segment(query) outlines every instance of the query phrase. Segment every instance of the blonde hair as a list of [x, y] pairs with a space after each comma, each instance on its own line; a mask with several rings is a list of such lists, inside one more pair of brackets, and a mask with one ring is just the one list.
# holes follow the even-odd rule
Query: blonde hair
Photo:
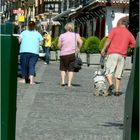
[[74, 24], [72, 23], [67, 23], [64, 28], [65, 28], [66, 31], [74, 31]]

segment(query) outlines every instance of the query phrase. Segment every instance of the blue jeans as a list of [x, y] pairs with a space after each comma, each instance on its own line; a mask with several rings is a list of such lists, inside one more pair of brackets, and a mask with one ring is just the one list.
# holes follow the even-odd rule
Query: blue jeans
[[44, 50], [45, 48], [45, 53], [46, 53], [45, 57], [45, 61], [48, 65], [49, 64], [50, 56], [50, 47], [45, 47]]
[[22, 78], [28, 79], [27, 78], [31, 75], [35, 76], [36, 75], [35, 70], [35, 66], [38, 60], [38, 55], [37, 54], [29, 53], [22, 53], [21, 52], [20, 57], [21, 68]]

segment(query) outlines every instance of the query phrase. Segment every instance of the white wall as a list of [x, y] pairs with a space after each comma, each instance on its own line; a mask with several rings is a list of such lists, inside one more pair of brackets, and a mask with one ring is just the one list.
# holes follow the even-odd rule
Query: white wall
[[[108, 34], [112, 28], [112, 27], [116, 27], [118, 20], [121, 18], [129, 15], [128, 12], [129, 14], [128, 8], [124, 9], [123, 7], [107, 7], [106, 18], [106, 24], [105, 31], [105, 35], [109, 35]], [[115, 14], [115, 18], [113, 18], [111, 17], [111, 13], [113, 10]]]

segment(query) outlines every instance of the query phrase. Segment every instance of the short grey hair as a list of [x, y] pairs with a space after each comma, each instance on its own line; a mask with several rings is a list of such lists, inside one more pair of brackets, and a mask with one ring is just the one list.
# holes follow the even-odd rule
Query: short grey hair
[[70, 22], [71, 23], [67, 23], [64, 28], [65, 28], [66, 31], [74, 31], [74, 23]]

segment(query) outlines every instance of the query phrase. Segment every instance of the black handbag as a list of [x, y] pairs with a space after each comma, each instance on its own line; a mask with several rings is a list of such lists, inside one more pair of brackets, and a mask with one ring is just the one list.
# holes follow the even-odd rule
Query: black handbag
[[[83, 64], [81, 59], [79, 55], [78, 56], [78, 52], [76, 52], [75, 55], [74, 68], [74, 72], [80, 72], [78, 71], [82, 68], [82, 64]], [[76, 47], [74, 48], [77, 48], [76, 37], [76, 32], [75, 35], [75, 45]]]
[[75, 57], [74, 68], [74, 72], [79, 72], [79, 71], [82, 67], [83, 64], [81, 59], [78, 55], [78, 53]]

